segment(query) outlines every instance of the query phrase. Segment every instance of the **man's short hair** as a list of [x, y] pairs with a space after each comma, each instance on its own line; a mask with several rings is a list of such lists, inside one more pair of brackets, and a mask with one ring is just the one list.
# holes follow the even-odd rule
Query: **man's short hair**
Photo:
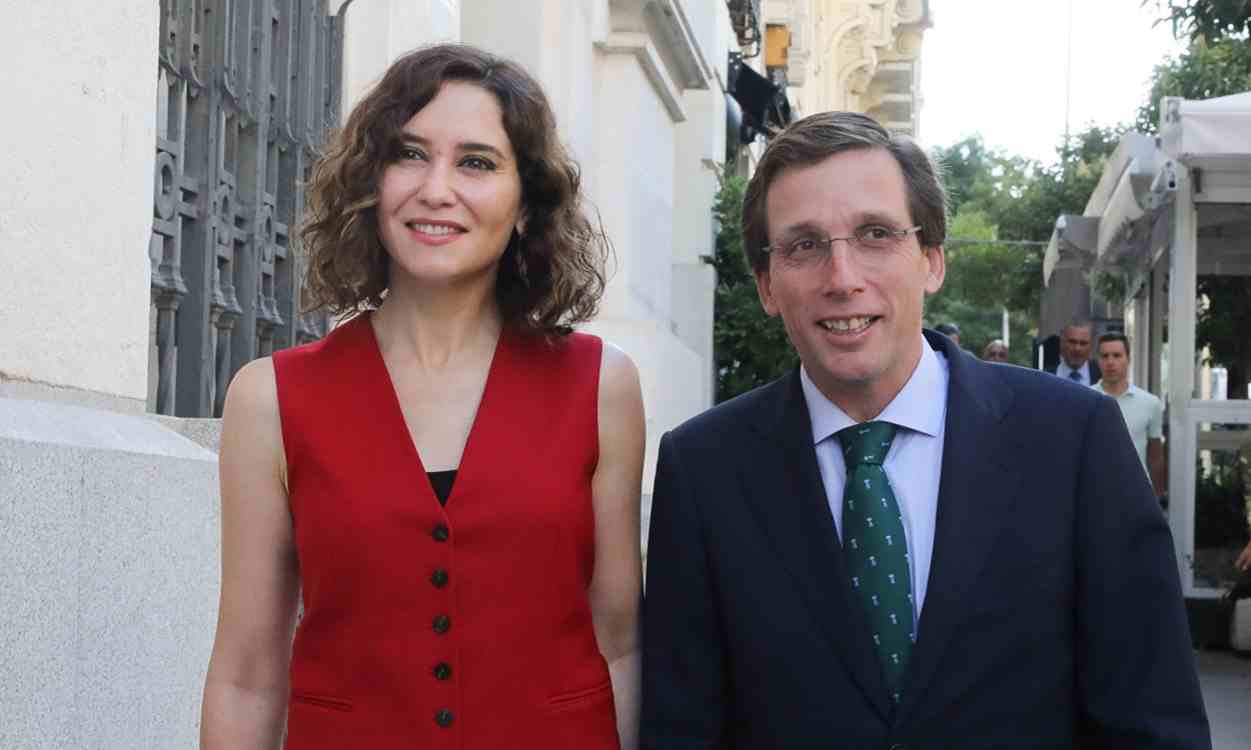
[[1117, 331], [1112, 331], [1101, 335], [1098, 339], [1096, 350], [1097, 353], [1100, 347], [1105, 343], [1120, 341], [1124, 346], [1126, 358], [1130, 358], [1131, 345], [1128, 338], [1124, 333]]
[[960, 329], [958, 325], [954, 323], [943, 323], [935, 326], [936, 331], [947, 336], [956, 335], [960, 335]]
[[882, 148], [892, 155], [901, 168], [908, 195], [908, 206], [912, 223], [919, 226], [918, 239], [922, 247], [940, 246], [945, 241], [947, 228], [947, 196], [932, 161], [910, 136], [890, 132], [866, 115], [849, 112], [823, 112], [806, 117], [788, 126], [768, 144], [746, 190], [741, 221], [747, 260], [753, 271], [765, 271], [768, 266], [768, 255], [763, 249], [769, 242], [766, 205], [769, 188], [780, 175], [789, 169], [813, 166], [836, 154], [853, 149]]

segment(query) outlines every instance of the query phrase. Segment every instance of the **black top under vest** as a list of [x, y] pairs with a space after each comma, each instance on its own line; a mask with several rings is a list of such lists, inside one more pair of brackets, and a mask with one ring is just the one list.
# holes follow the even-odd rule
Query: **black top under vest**
[[452, 489], [457, 470], [446, 470], [448, 471], [426, 472], [432, 487], [441, 505], [445, 505]]

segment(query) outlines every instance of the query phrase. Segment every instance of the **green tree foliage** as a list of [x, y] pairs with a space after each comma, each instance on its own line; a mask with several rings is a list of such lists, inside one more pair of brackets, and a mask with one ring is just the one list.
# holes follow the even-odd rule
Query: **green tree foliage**
[[[1017, 273], [1020, 251], [1018, 247], [989, 244], [980, 244], [951, 240], [946, 244], [946, 279], [942, 289], [926, 301], [925, 324], [932, 328], [942, 323], [955, 323], [961, 328], [961, 346], [979, 355], [988, 342], [1002, 337], [1002, 310], [1009, 301], [1004, 279]], [[969, 208], [966, 201], [966, 208], [958, 212], [949, 223], [949, 237], [989, 243], [996, 239], [996, 229], [984, 212]], [[1031, 345], [1029, 333], [1031, 317], [1019, 311], [1009, 316], [1010, 360], [1019, 364], [1029, 364]]]
[[1143, 0], [1142, 6], [1153, 4], [1162, 15], [1160, 20], [1172, 22], [1174, 36], [1179, 38], [1187, 36], [1212, 42], [1225, 37], [1251, 36], [1251, 0]]
[[[1119, 142], [1123, 128], [1092, 125], [1058, 144], [1056, 164], [1033, 165], [1026, 182], [1015, 199], [1002, 201], [992, 216], [999, 230], [999, 239], [1012, 240], [1046, 241], [1051, 237], [1057, 217], [1065, 213], [1081, 214], [1101, 176], [1107, 160]], [[1043, 258], [1046, 246], [1036, 245], [1021, 249], [1021, 262], [1016, 275], [1005, 281], [1011, 286], [1011, 309], [1037, 311], [1041, 303]]]
[[723, 181], [713, 209], [718, 228], [714, 261], [717, 278], [715, 302], [714, 347], [716, 366], [716, 400], [720, 402], [774, 380], [794, 367], [797, 359], [779, 319], [767, 316], [758, 299], [754, 277], [746, 263], [740, 222], [746, 181], [742, 177], [728, 176]]
[[1150, 90], [1138, 112], [1136, 126], [1141, 132], [1156, 133], [1159, 125], [1159, 101], [1167, 95], [1195, 100], [1219, 97], [1251, 90], [1251, 42], [1245, 39], [1226, 38], [1209, 42], [1203, 39], [1197, 39], [1191, 42], [1187, 51], [1178, 57], [1167, 59], [1154, 69]]
[[[948, 148], [936, 149], [935, 156], [945, 176], [944, 181], [951, 196], [953, 215], [949, 247], [948, 291], [939, 294], [950, 305], [957, 296], [974, 309], [1007, 307], [1017, 321], [1034, 320], [1041, 303], [1044, 245], [960, 246], [959, 239], [985, 239], [977, 234], [966, 236], [963, 231], [977, 231], [981, 223], [991, 228], [990, 238], [1043, 243], [1050, 238], [1056, 219], [1063, 213], [1081, 213], [1124, 129], [1091, 125], [1058, 145], [1056, 163], [1047, 165], [987, 148], [979, 135], [967, 138]], [[1024, 349], [1012, 346], [1013, 361], [1028, 362]], [[959, 223], [967, 214], [969, 225]]]
[[973, 134], [947, 148], [939, 147], [934, 149], [931, 155], [939, 166], [948, 195], [950, 213], [957, 216], [964, 207], [985, 214], [992, 210], [998, 196], [1011, 191], [1025, 165], [1021, 160], [1015, 160], [987, 147], [980, 134]]

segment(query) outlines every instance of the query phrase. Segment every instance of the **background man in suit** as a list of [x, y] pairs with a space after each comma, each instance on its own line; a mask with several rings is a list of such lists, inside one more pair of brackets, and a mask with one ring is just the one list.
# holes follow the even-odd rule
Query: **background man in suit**
[[1093, 326], [1090, 321], [1078, 320], [1071, 323], [1063, 329], [1060, 341], [1061, 360], [1054, 371], [1056, 375], [1084, 385], [1093, 385], [1101, 380], [1101, 374], [1097, 363], [1091, 359], [1093, 330]]
[[982, 353], [982, 359], [986, 361], [993, 362], [1007, 363], [1009, 360], [1009, 350], [1006, 344], [1000, 339], [994, 339], [985, 346]]
[[924, 296], [939, 291], [944, 277], [945, 197], [928, 157], [912, 142], [855, 113], [822, 113], [791, 125], [770, 143], [747, 190], [743, 219], [745, 244], [764, 308], [781, 318], [803, 364], [794, 373], [695, 417], [662, 438], [653, 500], [644, 619], [642, 746], [648, 750], [838, 748], [1211, 748], [1169, 534], [1113, 400], [1038, 371], [983, 363], [921, 325]]

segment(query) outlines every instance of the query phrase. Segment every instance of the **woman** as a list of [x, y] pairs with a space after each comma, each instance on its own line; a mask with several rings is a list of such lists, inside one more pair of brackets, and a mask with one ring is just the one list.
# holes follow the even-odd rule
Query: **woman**
[[319, 342], [249, 363], [236, 377], [227, 396], [221, 446], [223, 573], [219, 623], [203, 699], [202, 746], [205, 750], [275, 748], [287, 719], [287, 748], [458, 748], [630, 748], [636, 743], [640, 582], [639, 507], [644, 430], [638, 374], [625, 354], [566, 327], [592, 316], [602, 290], [606, 242], [581, 213], [578, 171], [558, 142], [551, 110], [538, 84], [516, 65], [468, 47], [443, 44], [400, 58], [355, 110], [311, 182], [311, 219], [304, 232], [312, 302], [338, 313], [360, 312]]

